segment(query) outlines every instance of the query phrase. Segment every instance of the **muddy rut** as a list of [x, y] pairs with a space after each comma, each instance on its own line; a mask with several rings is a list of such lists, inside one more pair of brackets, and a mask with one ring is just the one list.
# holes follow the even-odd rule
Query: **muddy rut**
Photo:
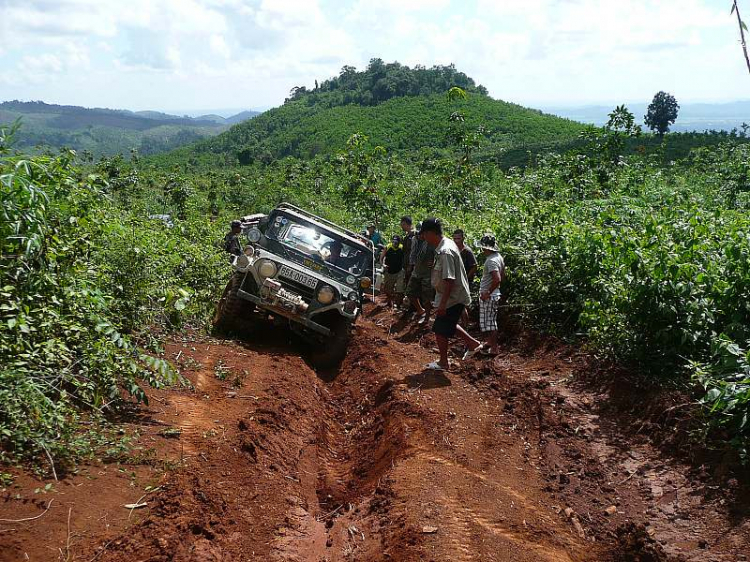
[[[254, 332], [245, 340], [220, 340], [194, 335], [173, 341], [165, 353], [195, 385], [193, 390], [153, 391], [151, 406], [131, 423], [141, 434], [142, 449], [153, 454], [132, 468], [128, 491], [99, 466], [99, 476], [82, 483], [70, 475], [67, 488], [61, 485], [59, 506], [43, 519], [17, 525], [14, 532], [0, 533], [0, 560], [205, 561], [295, 560], [304, 561], [439, 561], [742, 560], [749, 544], [747, 517], [738, 517], [725, 497], [710, 497], [685, 477], [685, 467], [663, 459], [645, 443], [623, 441], [597, 412], [594, 396], [569, 384], [583, 364], [571, 351], [559, 348], [526, 352], [509, 347], [500, 358], [467, 362], [451, 374], [424, 372], [421, 367], [433, 358], [431, 336], [381, 308], [372, 307], [358, 326], [353, 345], [338, 373], [317, 373], [304, 362], [283, 330]], [[146, 507], [123, 513], [121, 498], [139, 496], [147, 481]], [[24, 515], [38, 509], [7, 491], [1, 514], [24, 505]], [[671, 497], [683, 498], [680, 515], [662, 509]], [[49, 528], [47, 539], [39, 540], [38, 529]], [[116, 501], [107, 503], [107, 486]]]

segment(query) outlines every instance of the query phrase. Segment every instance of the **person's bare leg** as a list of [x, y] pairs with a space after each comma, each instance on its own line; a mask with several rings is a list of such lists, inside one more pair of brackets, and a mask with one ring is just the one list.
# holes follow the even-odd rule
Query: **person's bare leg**
[[460, 324], [468, 329], [469, 319], [468, 311], [465, 307], [463, 311], [462, 310], [461, 320]]
[[420, 300], [416, 297], [410, 296], [409, 299], [413, 307], [419, 316], [424, 315], [425, 311], [421, 304]]
[[424, 320], [424, 324], [428, 324], [430, 319], [432, 309], [432, 305], [431, 301], [427, 301], [424, 306], [424, 311], [425, 316]]
[[448, 357], [448, 353], [449, 341], [446, 337], [436, 333], [436, 339], [440, 356], [438, 363], [442, 367], [447, 370], [449, 366]]
[[499, 353], [497, 339], [498, 341], [498, 334], [497, 330], [493, 330], [489, 332], [488, 343], [490, 349], [490, 353], [495, 354]]
[[456, 325], [456, 331], [457, 335], [462, 338], [468, 348], [472, 350], [476, 349], [477, 347], [481, 345], [481, 342], [477, 340], [467, 333], [466, 330], [459, 325]]

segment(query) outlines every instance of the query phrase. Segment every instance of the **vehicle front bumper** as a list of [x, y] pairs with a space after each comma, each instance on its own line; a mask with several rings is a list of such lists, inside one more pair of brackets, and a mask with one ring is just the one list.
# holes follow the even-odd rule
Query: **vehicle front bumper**
[[[313, 320], [314, 316], [330, 310], [338, 309], [340, 305], [337, 303], [321, 308], [316, 309], [308, 316], [300, 315], [299, 313], [271, 303], [264, 299], [246, 291], [239, 289], [237, 295], [243, 299], [253, 303], [257, 306], [276, 315], [282, 316], [307, 328], [326, 337], [330, 335], [331, 331], [329, 328], [318, 323]], [[352, 320], [356, 319], [357, 309], [351, 314], [342, 310], [337, 311], [344, 316]]]

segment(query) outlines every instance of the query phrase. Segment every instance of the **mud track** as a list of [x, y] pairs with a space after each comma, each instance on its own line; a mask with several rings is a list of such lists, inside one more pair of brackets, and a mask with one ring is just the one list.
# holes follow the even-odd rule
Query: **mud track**
[[[246, 342], [191, 336], [173, 342], [166, 351], [195, 385], [195, 390], [153, 391], [151, 407], [132, 423], [155, 454], [130, 467], [129, 490], [104, 467], [91, 468], [92, 480], [72, 476], [58, 489], [59, 506], [42, 519], [17, 525], [13, 533], [0, 533], [0, 560], [205, 561], [295, 560], [306, 561], [446, 561], [743, 560], [750, 546], [748, 521], [722, 495], [709, 494], [705, 482], [694, 482], [685, 468], [642, 441], [625, 438], [597, 407], [597, 395], [571, 383], [586, 361], [562, 346], [527, 349], [509, 345], [501, 358], [468, 362], [447, 375], [421, 371], [423, 365], [433, 358], [431, 337], [380, 308], [373, 307], [359, 324], [352, 348], [338, 373], [316, 374], [298, 354], [284, 331], [255, 332]], [[8, 491], [0, 513], [37, 513], [21, 492]], [[146, 483], [158, 490], [145, 494], [148, 507], [127, 513], [121, 505], [142, 495]], [[17, 488], [34, 485], [21, 478]], [[49, 532], [40, 540], [39, 528]]]

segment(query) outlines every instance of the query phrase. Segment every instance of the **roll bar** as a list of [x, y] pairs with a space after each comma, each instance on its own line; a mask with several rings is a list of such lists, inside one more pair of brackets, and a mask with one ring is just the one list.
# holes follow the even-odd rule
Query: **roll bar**
[[361, 235], [340, 226], [333, 222], [318, 216], [308, 211], [289, 203], [283, 202], [276, 206], [277, 209], [285, 209], [290, 210], [305, 217], [310, 218], [320, 223], [333, 229], [342, 231], [352, 238], [362, 241], [368, 246], [374, 250], [374, 245], [371, 240]]

